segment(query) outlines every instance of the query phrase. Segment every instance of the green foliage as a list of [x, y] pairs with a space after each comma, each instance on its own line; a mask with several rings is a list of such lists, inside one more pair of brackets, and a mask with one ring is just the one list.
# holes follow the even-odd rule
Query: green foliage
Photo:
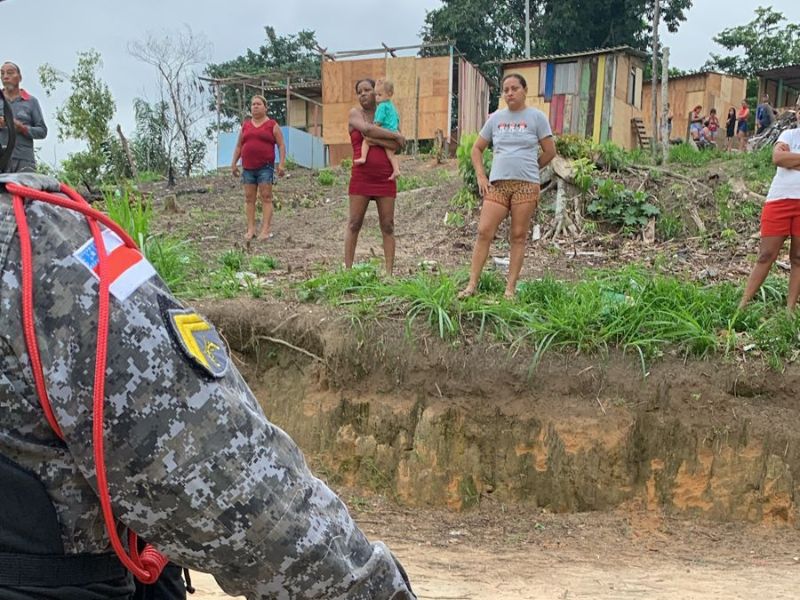
[[785, 23], [785, 16], [769, 7], [758, 6], [755, 10], [755, 18], [747, 24], [725, 29], [714, 37], [714, 41], [734, 54], [724, 57], [713, 53], [704, 67], [719, 70], [748, 78], [755, 78], [758, 72], [778, 67], [800, 63], [800, 23]]
[[606, 142], [597, 146], [598, 159], [602, 164], [605, 171], [620, 171], [629, 165], [629, 159], [625, 149], [611, 142]]
[[450, 204], [453, 208], [461, 210], [466, 214], [471, 214], [477, 208], [478, 202], [478, 197], [465, 187], [463, 187], [450, 199]]
[[603, 179], [598, 182], [595, 198], [587, 205], [587, 214], [607, 221], [613, 224], [636, 228], [644, 226], [650, 218], [658, 215], [660, 211], [657, 207], [648, 201], [648, 194], [643, 191], [633, 191], [627, 188], [622, 184], [609, 179]]
[[[472, 149], [478, 137], [478, 133], [471, 133], [462, 136], [456, 151], [459, 173], [463, 180], [464, 188], [477, 199], [479, 196], [479, 191], [477, 181], [477, 175], [473, 166], [471, 157]], [[492, 152], [487, 149], [483, 154], [482, 159], [485, 171], [487, 176], [491, 170], [492, 158]]]
[[701, 151], [688, 143], [679, 143], [671, 146], [669, 150], [669, 162], [679, 164], [690, 166], [703, 166], [715, 161], [724, 160], [730, 160], [733, 158], [732, 154], [713, 148], [706, 149]]
[[464, 226], [466, 221], [464, 216], [462, 213], [455, 211], [448, 211], [445, 213], [444, 224], [449, 227], [459, 228]]
[[244, 253], [240, 250], [229, 250], [220, 257], [220, 262], [223, 266], [235, 271], [241, 271], [246, 263], [246, 258]]
[[557, 153], [566, 158], [576, 160], [584, 159], [594, 162], [594, 157], [596, 146], [591, 139], [573, 134], [565, 134], [556, 138], [555, 142]]
[[277, 260], [269, 255], [261, 255], [252, 257], [249, 262], [249, 268], [258, 275], [263, 275], [273, 270], [277, 267]]
[[292, 157], [287, 155], [285, 163], [285, 167], [287, 171], [292, 171], [297, 169], [298, 168], [298, 164], [297, 163]]
[[134, 110], [136, 127], [133, 139], [131, 143], [131, 150], [138, 167], [163, 176], [167, 175], [172, 161], [172, 143], [169, 138], [170, 118], [169, 108], [165, 100], [151, 104], [140, 98], [134, 98]]
[[679, 214], [667, 213], [660, 216], [659, 217], [656, 222], [656, 231], [660, 239], [665, 241], [677, 238], [684, 232], [684, 224]]
[[319, 184], [325, 186], [332, 186], [336, 181], [336, 176], [331, 170], [327, 169], [321, 169], [318, 173], [317, 179]]
[[757, 151], [746, 153], [744, 157], [744, 163], [743, 172], [747, 179], [748, 185], [756, 192], [763, 195], [767, 193], [770, 184], [776, 172], [776, 168], [772, 161], [772, 156], [773, 148], [769, 146], [765, 146]]
[[371, 315], [404, 315], [409, 330], [416, 322], [424, 322], [439, 336], [446, 339], [468, 334], [491, 335], [516, 349], [527, 348], [531, 351], [531, 367], [535, 366], [546, 351], [604, 352], [613, 347], [632, 352], [639, 357], [646, 371], [646, 361], [667, 352], [698, 356], [719, 353], [743, 352], [751, 343], [772, 365], [792, 357], [800, 339], [800, 323], [795, 316], [785, 316], [786, 280], [769, 278], [759, 296], [744, 312], [737, 308], [742, 289], [728, 283], [705, 286], [655, 274], [649, 269], [633, 267], [612, 271], [589, 271], [576, 281], [566, 282], [549, 277], [521, 282], [515, 302], [502, 300], [505, 282], [499, 274], [488, 270], [482, 276], [477, 295], [459, 301], [454, 297], [466, 274], [450, 277], [440, 274], [418, 273], [408, 278], [382, 282], [373, 263], [347, 271], [328, 273], [300, 285], [298, 295], [305, 301], [323, 300], [361, 312], [368, 306]]
[[343, 170], [347, 171], [351, 170], [353, 163], [352, 158], [347, 158], [341, 159], [340, 166]]
[[163, 280], [174, 293], [180, 294], [186, 291], [189, 285], [191, 265], [195, 262], [195, 256], [188, 243], [173, 237], [151, 235], [150, 226], [152, 215], [151, 205], [143, 195], [137, 194], [129, 188], [105, 192], [104, 197], [105, 208], [110, 217], [125, 230], [137, 244]]
[[421, 177], [416, 175], [401, 175], [397, 177], [397, 191], [400, 192], [416, 189], [425, 186], [425, 183]]
[[[320, 55], [317, 49], [319, 47], [313, 31], [301, 30], [296, 34], [278, 35], [273, 26], [264, 26], [266, 41], [257, 50], [247, 49], [245, 54], [224, 62], [207, 65], [206, 72], [208, 76], [216, 78], [234, 77], [238, 74], [248, 74], [255, 75], [267, 72], [276, 73], [272, 81], [274, 85], [286, 85], [286, 77], [277, 73], [291, 73], [290, 77], [293, 82], [300, 80], [319, 80], [321, 76]], [[248, 111], [252, 92], [246, 92], [243, 97], [240, 85], [222, 87], [222, 130], [226, 131], [238, 124]], [[285, 104], [270, 104], [270, 115], [280, 122], [285, 122]], [[215, 110], [215, 106], [210, 104], [209, 109]]]
[[575, 184], [583, 194], [587, 193], [591, 187], [594, 181], [594, 176], [597, 170], [595, 163], [590, 158], [580, 158], [572, 161], [572, 165]]
[[94, 50], [78, 53], [77, 65], [72, 74], [66, 76], [49, 64], [43, 64], [39, 69], [39, 79], [46, 93], [49, 97], [66, 77], [72, 90], [64, 103], [55, 110], [60, 140], [73, 139], [84, 141], [88, 147], [85, 151], [71, 154], [64, 167], [67, 179], [76, 185], [81, 182], [93, 187], [106, 177], [110, 172], [120, 171], [108, 163], [111, 157], [110, 122], [115, 112], [115, 103], [109, 88], [99, 77], [97, 71], [103, 66], [100, 54]]

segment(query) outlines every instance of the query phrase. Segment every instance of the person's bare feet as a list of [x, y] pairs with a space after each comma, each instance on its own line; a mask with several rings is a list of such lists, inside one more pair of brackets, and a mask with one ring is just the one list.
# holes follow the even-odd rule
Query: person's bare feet
[[475, 288], [471, 287], [468, 286], [468, 287], [461, 291], [457, 296], [458, 299], [461, 300], [465, 299], [474, 295], [475, 293]]
[[249, 241], [255, 238], [255, 231], [249, 230], [248, 230], [244, 236], [244, 241]]
[[504, 293], [504, 298], [507, 300], [512, 300], [516, 298], [516, 292], [513, 290], [506, 290]]
[[268, 231], [262, 231], [259, 235], [258, 237], [259, 241], [264, 241], [272, 237], [272, 234]]

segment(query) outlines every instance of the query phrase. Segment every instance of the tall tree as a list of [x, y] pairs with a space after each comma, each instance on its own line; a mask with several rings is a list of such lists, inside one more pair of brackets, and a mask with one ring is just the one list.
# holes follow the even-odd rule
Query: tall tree
[[41, 84], [48, 97], [67, 78], [71, 87], [71, 92], [63, 105], [56, 109], [59, 140], [74, 139], [86, 142], [87, 150], [70, 154], [62, 165], [65, 178], [73, 184], [83, 183], [91, 190], [106, 176], [115, 171], [112, 159], [115, 153], [115, 142], [110, 133], [110, 122], [116, 110], [114, 99], [106, 83], [100, 79], [97, 71], [102, 67], [102, 58], [96, 50], [79, 52], [77, 66], [71, 74], [67, 75], [47, 63], [40, 66], [38, 71]]
[[[177, 31], [158, 35], [149, 32], [144, 40], [132, 42], [128, 45], [128, 52], [139, 60], [154, 67], [159, 76], [159, 103], [167, 103], [171, 117], [162, 121], [170, 130], [163, 135], [167, 140], [178, 139], [178, 163], [184, 176], [188, 177], [203, 161], [207, 147], [201, 136], [199, 126], [206, 116], [204, 89], [194, 70], [209, 58], [211, 44], [204, 36], [194, 34], [189, 26]], [[170, 142], [170, 162], [173, 158], [172, 146]]]
[[[255, 51], [248, 48], [244, 54], [223, 63], [209, 64], [206, 68], [207, 76], [214, 78], [233, 77], [240, 74], [255, 75], [270, 74], [269, 80], [277, 85], [285, 85], [287, 75], [292, 80], [318, 80], [321, 76], [320, 55], [317, 49], [318, 45], [313, 31], [302, 30], [296, 34], [278, 35], [273, 27], [265, 26], [266, 42]], [[221, 128], [226, 130], [241, 120], [249, 108], [249, 96], [258, 92], [252, 88], [242, 92], [241, 87], [223, 86], [222, 93], [221, 113], [225, 120]], [[270, 116], [280, 121], [285, 121], [285, 103], [275, 103], [268, 107]]]
[[[655, 6], [655, 0], [595, 0], [589, 8], [584, 0], [531, 0], [531, 34], [534, 54], [564, 53], [618, 45], [627, 45], [646, 51], [650, 42], [652, 18]], [[489, 4], [483, 0], [443, 0], [443, 6], [427, 13], [421, 34], [425, 42], [447, 39], [453, 40], [458, 48], [472, 62], [481, 64], [524, 55], [525, 0], [498, 0]], [[660, 0], [661, 20], [673, 33], [685, 19], [685, 12], [692, 6], [692, 0]]]
[[758, 7], [755, 11], [755, 18], [747, 24], [725, 29], [713, 38], [716, 43], [736, 54], [725, 56], [713, 53], [707, 62], [706, 67], [719, 70], [743, 77], [752, 78], [760, 71], [782, 66], [800, 63], [800, 23], [784, 23], [787, 19], [782, 13], [775, 11], [770, 7]]

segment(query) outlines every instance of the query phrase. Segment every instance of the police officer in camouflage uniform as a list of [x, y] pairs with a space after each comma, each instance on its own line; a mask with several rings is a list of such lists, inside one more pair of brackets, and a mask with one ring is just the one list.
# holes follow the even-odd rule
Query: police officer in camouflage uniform
[[[383, 543], [369, 543], [337, 496], [310, 473], [298, 448], [284, 432], [268, 422], [247, 385], [234, 367], [218, 334], [204, 319], [175, 300], [158, 276], [127, 280], [127, 297], [112, 290], [105, 397], [105, 458], [113, 515], [178, 564], [213, 574], [225, 592], [253, 599], [414, 600], [405, 572]], [[39, 201], [25, 203], [33, 251], [34, 309], [39, 349], [53, 413], [65, 439], [55, 436], [39, 404], [22, 329], [20, 243], [10, 197], [3, 185], [11, 181], [39, 189], [58, 191], [57, 181], [36, 174], [0, 174], [0, 600], [47, 599], [87, 600], [128, 599], [133, 591], [132, 578], [110, 550], [98, 500], [92, 445], [92, 399], [97, 327], [98, 280], [84, 259], [91, 234], [83, 215]]]

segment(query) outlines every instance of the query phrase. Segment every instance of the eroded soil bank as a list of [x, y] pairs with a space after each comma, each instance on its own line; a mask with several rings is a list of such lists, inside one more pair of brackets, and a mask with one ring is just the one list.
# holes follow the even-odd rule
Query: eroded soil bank
[[511, 351], [487, 340], [445, 344], [422, 328], [407, 336], [401, 322], [357, 323], [324, 307], [250, 300], [204, 303], [198, 307], [217, 325], [240, 360], [239, 365], [271, 420], [289, 432], [305, 452], [316, 471], [333, 485], [381, 492], [406, 507], [425, 506], [464, 510], [490, 502], [524, 509], [543, 508], [552, 512], [607, 511], [633, 504], [666, 515], [697, 516], [712, 520], [797, 526], [800, 465], [800, 415], [796, 400], [800, 370], [793, 366], [780, 375], [759, 365], [712, 360], [686, 362], [680, 357], [664, 357], [650, 364], [645, 377], [638, 356], [582, 356], [546, 355], [531, 375], [532, 350]]

